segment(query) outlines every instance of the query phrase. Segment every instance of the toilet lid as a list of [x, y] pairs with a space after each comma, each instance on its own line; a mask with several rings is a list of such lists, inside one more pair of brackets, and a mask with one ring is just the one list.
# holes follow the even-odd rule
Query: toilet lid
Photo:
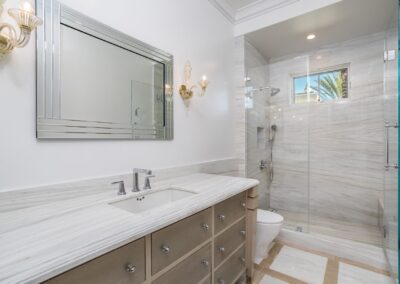
[[283, 218], [282, 216], [276, 213], [269, 211], [265, 210], [257, 209], [257, 222], [262, 223], [271, 224], [282, 223], [284, 219]]

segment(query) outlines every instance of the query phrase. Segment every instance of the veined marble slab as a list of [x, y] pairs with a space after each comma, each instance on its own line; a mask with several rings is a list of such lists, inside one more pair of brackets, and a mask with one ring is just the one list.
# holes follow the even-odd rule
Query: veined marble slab
[[[71, 200], [84, 197], [102, 193], [106, 194], [117, 187], [110, 184], [115, 181], [124, 180], [127, 191], [132, 188], [133, 178], [133, 174], [131, 173], [124, 173], [103, 177], [87, 179], [33, 187], [20, 189], [4, 189], [0, 190], [0, 213], [31, 207], [36, 207], [60, 201]], [[235, 158], [218, 160], [175, 167], [159, 169], [152, 169], [156, 177], [151, 180], [154, 182], [181, 176], [197, 173], [220, 174], [233, 176], [237, 176], [237, 161]], [[141, 187], [144, 181], [142, 177], [140, 177]]]
[[197, 194], [148, 212], [145, 216], [133, 214], [113, 206], [108, 203], [144, 194], [128, 192], [126, 196], [117, 196], [117, 189], [110, 191], [65, 201], [60, 201], [45, 205], [12, 211], [0, 219], [0, 227], [2, 231], [0, 235], [0, 283], [39, 283], [139, 238], [218, 203], [236, 194], [258, 185], [257, 180], [234, 177], [204, 174], [194, 174], [153, 183], [153, 190], [174, 187], [190, 190]]

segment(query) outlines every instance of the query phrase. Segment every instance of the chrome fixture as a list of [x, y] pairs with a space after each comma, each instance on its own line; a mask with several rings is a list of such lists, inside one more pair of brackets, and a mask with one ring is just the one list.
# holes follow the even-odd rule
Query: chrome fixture
[[[28, 44], [30, 37], [32, 31], [38, 26], [43, 23], [42, 19], [36, 16], [34, 10], [33, 6], [30, 1], [20, 1], [19, 9], [15, 8], [8, 9], [8, 14], [14, 19], [18, 26], [20, 31], [17, 37], [17, 30], [11, 24], [5, 23], [0, 23], [0, 58], [7, 54], [11, 53], [15, 48], [19, 48], [24, 47]], [[3, 10], [3, 6], [5, 1], [0, 0], [0, 17]]]
[[127, 265], [125, 269], [128, 273], [135, 273], [136, 269], [136, 265], [135, 267], [133, 264], [127, 264]]
[[145, 180], [145, 184], [144, 189], [151, 189], [149, 178], [154, 177], [151, 170], [134, 168], [133, 171], [133, 187], [132, 191], [134, 192], [138, 192], [141, 190], [139, 186], [139, 174], [142, 173], [148, 175], [148, 179]]
[[259, 169], [262, 170], [266, 169], [268, 166], [268, 162], [265, 160], [260, 160], [259, 163]]
[[247, 93], [257, 92], [261, 92], [265, 90], [270, 90], [270, 96], [274, 96], [278, 94], [280, 92], [280, 88], [270, 87], [271, 86], [267, 86], [265, 87], [254, 88], [245, 87]]
[[385, 164], [384, 168], [387, 170], [391, 169], [389, 168], [398, 169], [398, 163], [392, 163], [391, 165], [390, 158], [390, 142], [389, 140], [390, 128], [398, 129], [399, 127], [398, 123], [391, 124], [387, 121], [386, 123], [385, 121]]
[[144, 190], [151, 189], [150, 178], [154, 178], [156, 176], [154, 175], [147, 175], [145, 178], [144, 188], [143, 188]]
[[126, 195], [125, 187], [124, 182], [124, 181], [118, 181], [110, 183], [113, 184], [118, 184], [119, 186], [118, 195]]

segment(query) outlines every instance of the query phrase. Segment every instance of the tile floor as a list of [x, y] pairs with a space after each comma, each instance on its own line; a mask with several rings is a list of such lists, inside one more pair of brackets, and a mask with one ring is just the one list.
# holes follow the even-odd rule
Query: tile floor
[[354, 284], [392, 284], [391, 280], [387, 272], [342, 258], [315, 251], [304, 249], [286, 244], [276, 243], [271, 250], [267, 259], [260, 263], [260, 265], [256, 265], [256, 272], [253, 280], [253, 284]]

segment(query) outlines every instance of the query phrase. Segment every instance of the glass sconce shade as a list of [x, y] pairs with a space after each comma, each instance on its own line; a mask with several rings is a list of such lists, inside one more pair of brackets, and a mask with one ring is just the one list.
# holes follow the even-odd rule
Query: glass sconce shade
[[32, 13], [31, 12], [19, 9], [9, 9], [9, 11], [8, 12], [10, 16], [14, 18], [21, 30], [25, 29], [31, 31], [44, 22], [38, 17]]
[[[30, 10], [18, 9], [9, 9], [8, 13], [17, 23], [19, 27], [20, 31], [19, 36], [18, 36], [15, 28], [11, 25], [7, 23], [0, 23], [0, 57], [11, 52], [15, 47], [22, 47], [26, 46], [29, 41], [31, 32], [39, 25], [43, 24], [43, 21], [38, 17]], [[2, 3], [1, 0], [0, 0], [0, 4]], [[0, 9], [2, 6], [0, 5]]]

